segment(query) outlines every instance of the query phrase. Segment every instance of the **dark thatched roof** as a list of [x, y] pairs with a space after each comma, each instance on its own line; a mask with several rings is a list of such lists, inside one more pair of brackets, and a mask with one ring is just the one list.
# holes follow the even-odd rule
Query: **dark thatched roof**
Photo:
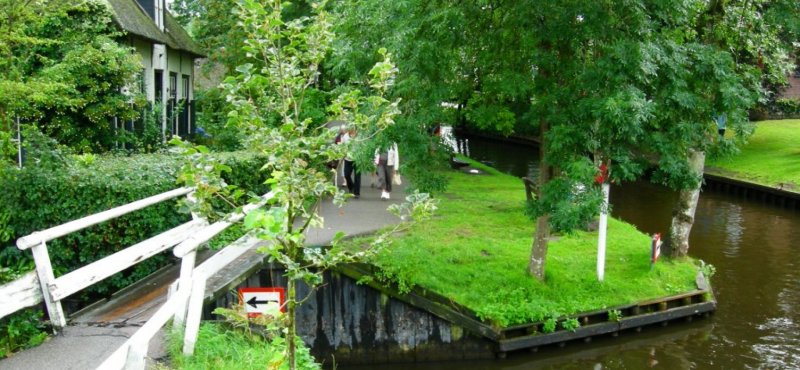
[[165, 19], [165, 32], [159, 30], [154, 21], [139, 5], [135, 0], [106, 0], [113, 11], [115, 22], [124, 30], [130, 34], [136, 35], [155, 42], [165, 44], [173, 49], [185, 51], [200, 57], [204, 57], [205, 53], [191, 38], [170, 13], [165, 11], [164, 17]]

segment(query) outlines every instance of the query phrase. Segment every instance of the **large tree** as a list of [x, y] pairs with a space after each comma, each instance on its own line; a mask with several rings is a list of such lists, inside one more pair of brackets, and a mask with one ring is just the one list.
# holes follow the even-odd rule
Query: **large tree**
[[[692, 164], [703, 163], [699, 155], [705, 151], [728, 152], [752, 131], [744, 113], [760, 98], [762, 82], [781, 78], [786, 66], [783, 46], [775, 36], [783, 29], [769, 20], [796, 18], [796, 5], [786, 1], [718, 1], [684, 0], [667, 3], [641, 0], [588, 2], [582, 1], [537, 2], [495, 1], [465, 2], [449, 0], [395, 2], [377, 0], [364, 2], [344, 2], [342, 29], [347, 36], [338, 68], [357, 70], [369, 57], [358, 46], [383, 43], [396, 54], [405, 75], [398, 82], [397, 94], [409, 102], [411, 119], [434, 120], [449, 116], [442, 102], [456, 102], [460, 114], [453, 121], [504, 132], [527, 125], [538, 128], [542, 141], [538, 196], [531, 210], [538, 218], [529, 269], [531, 274], [543, 280], [549, 230], [570, 231], [595, 216], [599, 207], [605, 207], [599, 186], [594, 185], [599, 165], [605, 164], [609, 172], [606, 181], [636, 180], [655, 160], [656, 168], [651, 180], [678, 189], [698, 190], [701, 172]], [[726, 113], [729, 129], [735, 133], [735, 140], [718, 140], [711, 116]], [[788, 14], [773, 9], [790, 10]]]
[[122, 93], [123, 88], [132, 84], [141, 66], [129, 48], [120, 45], [115, 40], [122, 36], [112, 19], [112, 13], [105, 3], [95, 0], [87, 0], [66, 3], [52, 0], [34, 0], [22, 1], [0, 0], [0, 121], [6, 124], [17, 116], [25, 123], [32, 124], [62, 143], [83, 150], [96, 151], [110, 149], [115, 139], [112, 116], [124, 120], [136, 117], [135, 98]]

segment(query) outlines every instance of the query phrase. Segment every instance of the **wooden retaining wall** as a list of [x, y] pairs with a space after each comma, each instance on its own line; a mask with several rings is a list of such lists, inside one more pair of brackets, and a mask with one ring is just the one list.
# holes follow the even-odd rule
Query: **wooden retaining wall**
[[[480, 359], [493, 358], [497, 349], [495, 342], [429, 312], [392, 297], [368, 286], [357, 284], [356, 280], [337, 272], [326, 272], [323, 286], [312, 293], [308, 300], [298, 308], [298, 333], [312, 349], [312, 354], [319, 360], [330, 364], [335, 356], [335, 364], [370, 364]], [[245, 280], [239, 287], [254, 286], [286, 286], [286, 280], [280, 268], [266, 264], [262, 269]], [[211, 313], [214, 307], [226, 307], [239, 301], [234, 291], [219, 296], [206, 308], [205, 319], [216, 319]], [[298, 298], [309, 295], [309, 288], [301, 283], [298, 287]]]
[[[561, 329], [545, 334], [544, 322], [501, 328], [480, 321], [472, 311], [435, 293], [419, 288], [404, 293], [369, 278], [374, 272], [374, 267], [366, 264], [349, 264], [325, 275], [325, 284], [313, 293], [298, 310], [298, 332], [312, 348], [312, 353], [322, 361], [331, 361], [333, 355], [337, 364], [374, 364], [404, 362], [416, 362], [504, 357], [508, 351], [533, 350], [546, 345], [562, 345], [568, 341], [579, 340], [590, 341], [592, 337], [607, 335], [616, 336], [619, 332], [632, 329], [637, 330], [655, 324], [665, 325], [672, 320], [689, 320], [706, 316], [716, 308], [715, 298], [700, 275], [697, 282], [701, 289], [678, 295], [612, 308], [620, 313], [619, 317], [610, 318], [608, 309], [574, 315], [582, 326], [573, 331]], [[267, 265], [242, 282], [239, 286], [287, 286], [282, 270], [276, 266]], [[239, 301], [235, 292], [221, 293], [207, 309], [205, 318], [212, 319], [213, 307], [228, 306]], [[298, 297], [309, 295], [309, 289], [302, 285], [298, 290]]]
[[711, 173], [706, 173], [704, 176], [705, 181], [703, 190], [708, 190], [725, 193], [734, 196], [742, 198], [751, 199], [771, 205], [784, 208], [797, 210], [800, 209], [800, 193], [792, 190], [766, 186], [744, 181], [734, 179]]

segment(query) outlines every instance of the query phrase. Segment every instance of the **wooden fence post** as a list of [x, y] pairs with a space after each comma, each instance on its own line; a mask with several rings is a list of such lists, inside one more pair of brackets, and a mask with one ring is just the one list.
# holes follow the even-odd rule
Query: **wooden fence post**
[[203, 301], [206, 285], [206, 276], [195, 276], [192, 286], [190, 298], [189, 298], [185, 330], [183, 353], [188, 356], [193, 355], [195, 344], [197, 340], [202, 315]]
[[190, 252], [182, 257], [181, 262], [180, 276], [178, 282], [178, 288], [176, 294], [176, 298], [173, 328], [175, 330], [180, 330], [184, 325], [187, 312], [187, 305], [192, 289], [192, 276], [196, 261], [196, 250]]
[[66, 326], [66, 319], [60, 301], [55, 301], [52, 296], [50, 290], [50, 285], [55, 279], [46, 244], [43, 240], [41, 243], [32, 247], [31, 251], [35, 262], [37, 273], [42, 291], [43, 298], [45, 302], [50, 320], [58, 332]]

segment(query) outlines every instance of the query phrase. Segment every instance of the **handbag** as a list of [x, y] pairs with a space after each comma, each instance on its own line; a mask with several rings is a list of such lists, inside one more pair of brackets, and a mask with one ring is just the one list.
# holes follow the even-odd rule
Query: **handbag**
[[402, 185], [402, 180], [400, 175], [399, 174], [395, 174], [395, 176], [393, 178], [393, 183], [396, 185]]

